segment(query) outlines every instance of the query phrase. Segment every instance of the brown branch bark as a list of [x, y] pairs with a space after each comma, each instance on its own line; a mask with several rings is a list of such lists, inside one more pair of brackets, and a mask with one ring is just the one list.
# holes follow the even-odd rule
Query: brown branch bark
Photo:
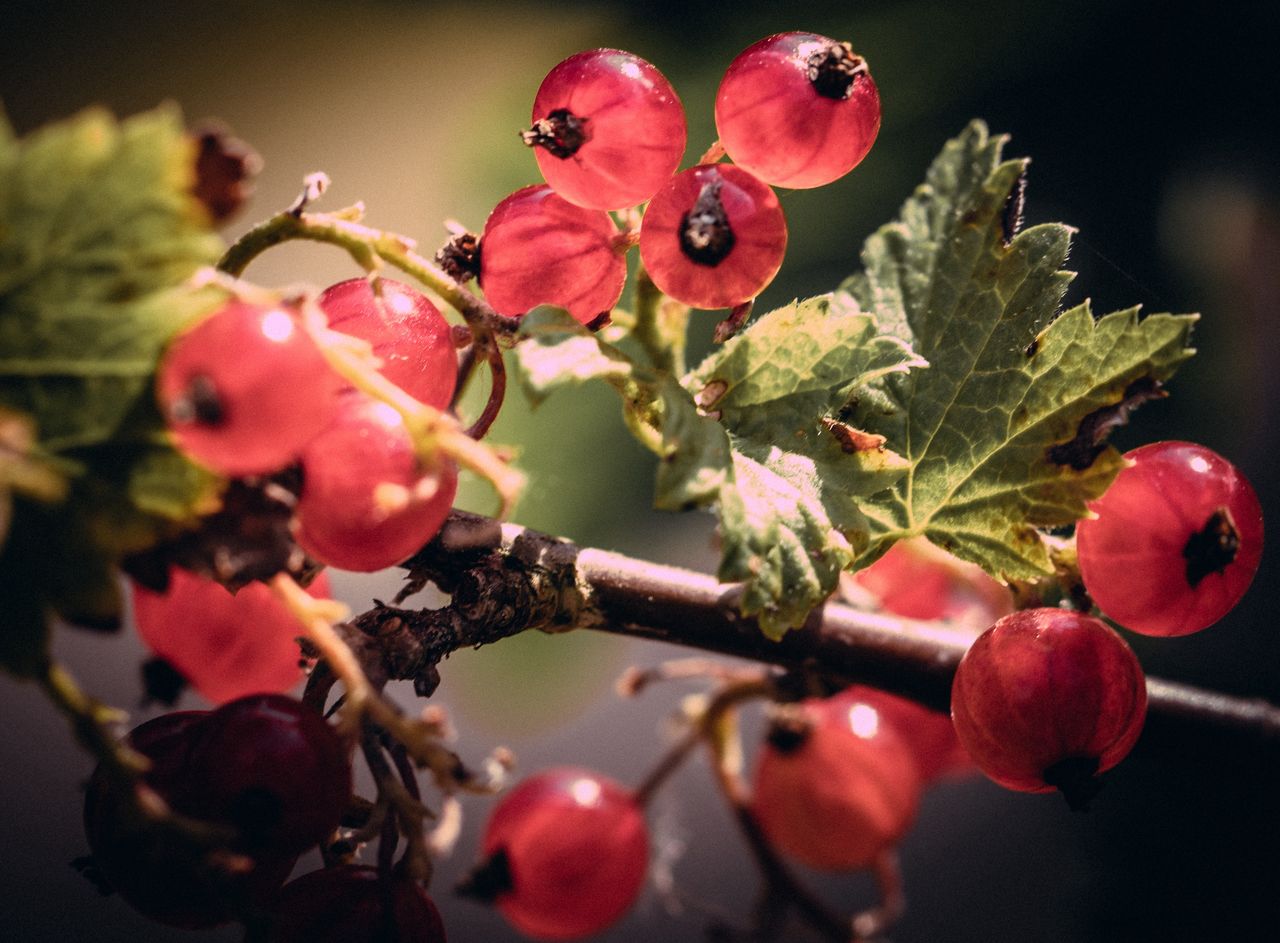
[[[487, 644], [526, 630], [561, 631], [574, 627], [654, 640], [774, 665], [805, 678], [837, 686], [862, 682], [910, 697], [935, 709], [947, 710], [953, 673], [967, 646], [968, 636], [940, 625], [916, 622], [830, 602], [812, 613], [804, 626], [773, 643], [737, 611], [738, 587], [719, 583], [711, 576], [586, 547], [513, 525], [455, 510], [436, 539], [404, 565], [411, 577], [400, 602], [430, 581], [452, 597], [447, 606], [432, 610], [380, 606], [355, 619], [354, 628], [379, 638], [388, 678], [412, 679], [421, 694], [430, 694], [440, 680], [435, 666], [456, 649]], [[1186, 750], [1188, 737], [1219, 746], [1242, 740], [1253, 745], [1280, 746], [1280, 708], [1265, 701], [1245, 699], [1150, 677], [1147, 732], [1142, 745], [1145, 749]]]

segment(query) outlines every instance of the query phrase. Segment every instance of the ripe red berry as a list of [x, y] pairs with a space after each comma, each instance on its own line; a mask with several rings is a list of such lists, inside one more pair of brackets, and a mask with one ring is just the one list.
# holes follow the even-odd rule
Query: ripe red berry
[[1085, 804], [1097, 787], [1096, 776], [1117, 764], [1131, 749], [1142, 731], [1147, 701], [1145, 675], [1131, 649], [1117, 633], [1095, 618], [1070, 610], [1043, 608], [1018, 611], [1001, 619], [975, 641], [958, 666], [952, 688], [952, 718], [961, 743], [980, 769], [997, 783], [1018, 791], [1043, 792], [1061, 789], [1073, 806]]
[[330, 427], [311, 441], [302, 456], [303, 486], [296, 510], [298, 543], [320, 561], [342, 569], [371, 572], [387, 568], [411, 556], [435, 535], [451, 508], [457, 485], [456, 467], [445, 459], [437, 470], [424, 472], [401, 416], [391, 407], [361, 395], [348, 395]]
[[245, 851], [276, 856], [296, 855], [320, 842], [336, 827], [349, 802], [352, 786], [350, 762], [343, 742], [320, 714], [283, 695], [263, 694], [240, 699], [219, 707], [202, 723], [198, 739], [190, 745], [185, 776], [191, 784], [183, 812], [208, 821], [228, 824], [238, 829]]
[[1157, 636], [1181, 636], [1201, 630], [1222, 618], [1244, 595], [1259, 565], [1263, 541], [1261, 508], [1253, 488], [1234, 466], [1211, 450], [1191, 443], [1173, 441], [1146, 445], [1124, 456], [1133, 464], [1121, 471], [1104, 495], [1089, 506], [1096, 518], [1081, 521], [1077, 527], [1078, 560], [1085, 587], [1104, 614], [1136, 632]]
[[577, 320], [587, 325], [612, 309], [621, 296], [626, 277], [625, 251], [618, 247], [619, 230], [606, 212], [586, 209], [567, 202], [546, 185], [525, 187], [502, 200], [487, 218], [480, 244], [481, 271], [479, 280], [488, 301], [501, 315], [518, 316], [543, 303], [566, 309]]
[[[234, 920], [247, 907], [261, 905], [279, 889], [292, 869], [293, 857], [268, 855], [248, 860], [249, 870], [222, 868], [207, 849], [184, 840], [172, 831], [133, 814], [127, 787], [99, 767], [90, 779], [85, 796], [84, 823], [94, 865], [114, 891], [133, 908], [157, 922], [189, 929], [212, 927]], [[190, 775], [190, 755], [210, 714], [202, 710], [165, 714], [135, 728], [126, 739], [128, 744], [152, 763], [142, 780], [177, 812], [190, 812], [192, 791], [200, 786]]]
[[897, 845], [914, 821], [921, 790], [918, 769], [909, 749], [872, 704], [849, 696], [825, 701], [807, 701], [780, 715], [771, 729], [755, 772], [752, 812], [771, 844], [812, 868], [840, 871], [869, 867], [882, 852]]
[[396, 876], [383, 877], [372, 867], [342, 865], [308, 873], [287, 884], [281, 892], [273, 909], [269, 939], [270, 943], [446, 943], [445, 930], [435, 903], [416, 881]]
[[839, 710], [861, 703], [869, 705], [879, 713], [881, 720], [909, 749], [918, 769], [922, 783], [927, 785], [943, 777], [961, 775], [974, 771], [974, 765], [958, 740], [949, 714], [932, 710], [912, 700], [863, 685], [855, 685], [830, 698], [828, 703]]
[[855, 582], [870, 593], [886, 611], [909, 618], [929, 621], [943, 619], [981, 631], [1012, 609], [1012, 598], [1008, 589], [975, 565], [958, 559], [920, 538], [895, 542], [879, 560], [854, 574]]
[[535, 148], [535, 156], [545, 180], [561, 197], [578, 206], [602, 210], [615, 210], [634, 206], [650, 198], [676, 170], [686, 146], [686, 125], [682, 105], [667, 79], [650, 63], [630, 53], [611, 49], [599, 49], [574, 54], [551, 70], [538, 90], [532, 110], [533, 127], [522, 135], [526, 143]]
[[758, 295], [777, 274], [786, 250], [787, 230], [783, 212], [773, 191], [750, 173], [731, 165], [713, 164], [694, 167], [679, 174], [654, 196], [645, 213], [640, 234], [641, 258], [655, 285], [667, 295], [693, 307], [708, 309], [733, 307]]
[[830, 183], [852, 170], [868, 153], [880, 128], [881, 110], [878, 91], [864, 60], [847, 45], [813, 33], [791, 32], [768, 37], [749, 47], [732, 62], [719, 88], [714, 111], [721, 143], [732, 160], [771, 185], [792, 188], [811, 188]]
[[[296, 640], [301, 630], [296, 619], [266, 584], [250, 583], [233, 594], [216, 582], [175, 567], [170, 570], [169, 589], [159, 594], [135, 584], [132, 593], [134, 619], [139, 635], [152, 651], [171, 665], [204, 697], [217, 705], [252, 693], [284, 693], [302, 678], [301, 653]], [[329, 595], [328, 577], [323, 572], [309, 587], [310, 594], [321, 599]]]
[[626, 789], [602, 775], [582, 769], [562, 768], [545, 771], [525, 780], [500, 801], [487, 824], [483, 842], [485, 886], [503, 916], [524, 934], [546, 940], [572, 939], [596, 933], [618, 920], [632, 905], [644, 884], [648, 858], [648, 841], [643, 812]]
[[264, 307], [233, 299], [192, 328], [174, 338], [158, 367], [157, 389], [160, 406], [178, 446], [193, 459], [221, 473], [234, 476], [270, 473], [291, 463], [306, 443], [330, 422], [341, 381], [301, 323], [296, 311], [286, 306]]
[[382, 364], [380, 372], [418, 400], [440, 410], [449, 407], [456, 381], [457, 361], [449, 325], [435, 305], [423, 294], [410, 286], [390, 279], [379, 278], [377, 294], [368, 279], [356, 278], [332, 285], [317, 299], [332, 329], [368, 341]]

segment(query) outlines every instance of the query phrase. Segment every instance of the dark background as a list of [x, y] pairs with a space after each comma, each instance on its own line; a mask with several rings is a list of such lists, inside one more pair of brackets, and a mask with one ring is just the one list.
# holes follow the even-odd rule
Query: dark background
[[[1280, 161], [1275, 42], [1280, 38], [1280, 4], [1231, 0], [1190, 9], [1133, 2], [698, 4], [439, 4], [392, 2], [66, 4], [9, 0], [0, 13], [0, 101], [20, 133], [97, 101], [124, 115], [175, 99], [191, 119], [221, 116], [265, 156], [258, 198], [228, 237], [290, 200], [303, 173], [324, 168], [335, 180], [329, 207], [365, 199], [371, 222], [436, 244], [450, 216], [476, 228], [503, 195], [538, 178], [532, 158], [515, 140], [542, 74], [567, 54], [597, 45], [627, 48], [658, 64], [680, 92], [689, 114], [691, 160], [714, 139], [710, 108], [720, 73], [739, 49], [769, 33], [800, 28], [847, 39], [869, 60], [884, 98], [884, 124], [873, 154], [850, 176], [826, 188], [783, 195], [792, 235], [786, 266], [762, 306], [829, 289], [852, 269], [863, 237], [893, 214], [943, 142], [976, 115], [1012, 137], [1009, 153], [1032, 155], [1028, 221], [1064, 220], [1079, 228], [1072, 301], [1091, 296], [1099, 312], [1140, 302], [1147, 310], [1200, 311], [1199, 356], [1178, 374], [1169, 401], [1146, 407], [1118, 439], [1126, 447], [1163, 438], [1193, 438], [1230, 457], [1255, 483], [1267, 513], [1279, 506], [1275, 415], [1280, 307]], [[1011, 794], [980, 780], [934, 788], [903, 850], [910, 910], [892, 939], [907, 941], [1274, 941], [1280, 912], [1280, 778], [1275, 749], [1148, 741], [1116, 771], [1091, 812], [1071, 815], [1059, 799]], [[661, 722], [683, 690], [654, 691], [638, 704], [617, 702], [608, 685], [621, 666], [678, 654], [654, 647], [572, 636], [518, 640], [449, 661], [438, 697], [456, 716], [462, 755], [475, 760], [498, 742], [514, 747], [526, 772], [552, 763], [587, 762], [625, 781], [636, 782], [661, 751]], [[67, 863], [84, 852], [78, 787], [91, 765], [35, 689], [0, 679], [0, 938], [14, 941], [236, 939], [234, 930], [189, 935], [148, 924], [115, 899], [101, 900]], [[707, 519], [658, 515], [648, 509], [653, 461], [625, 436], [610, 392], [588, 389], [531, 413], [513, 396], [492, 438], [520, 446], [533, 483], [516, 519], [591, 544], [685, 565], [712, 566]], [[1280, 701], [1280, 638], [1274, 619], [1278, 566], [1271, 551], [1247, 600], [1216, 628], [1184, 640], [1131, 639], [1150, 673]], [[689, 897], [745, 915], [755, 886], [751, 863], [695, 761], [660, 798], [652, 818], [659, 847]], [[126, 708], [137, 704], [140, 648], [128, 632], [109, 640], [61, 630], [56, 648], [91, 690]], [[435, 886], [453, 941], [515, 939], [492, 913], [453, 898], [447, 887], [472, 856], [485, 802], [470, 802], [465, 838]], [[355, 272], [333, 249], [288, 246], [255, 265], [249, 276], [268, 284], [302, 281], [323, 285]], [[605, 940], [699, 940], [704, 922], [695, 905], [674, 916], [653, 891]], [[818, 879], [830, 901], [853, 910], [873, 899], [865, 877]], [[395, 590], [385, 577], [337, 580], [353, 607]], [[463, 491], [468, 506], [491, 511], [490, 498], [478, 487]], [[705, 345], [712, 317], [694, 329]]]

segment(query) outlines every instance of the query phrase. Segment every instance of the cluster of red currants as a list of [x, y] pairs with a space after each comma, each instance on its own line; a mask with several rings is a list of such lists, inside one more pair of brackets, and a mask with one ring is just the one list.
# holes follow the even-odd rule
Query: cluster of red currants
[[[830, 183], [854, 168], [868, 152], [880, 127], [880, 96], [863, 59], [848, 44], [810, 33], [793, 32], [771, 36], [749, 47], [732, 62], [717, 93], [715, 114], [720, 146], [734, 164], [718, 163], [719, 149], [708, 154], [698, 166], [676, 173], [686, 147], [686, 123], [681, 103], [666, 78], [651, 64], [625, 51], [602, 49], [575, 54], [552, 69], [537, 92], [525, 142], [533, 147], [546, 184], [523, 188], [501, 201], [489, 216], [480, 239], [479, 281], [490, 304], [500, 313], [517, 317], [541, 303], [560, 306], [585, 325], [595, 322], [619, 301], [627, 275], [625, 252], [638, 240], [643, 266], [659, 291], [694, 308], [731, 308], [755, 298], [778, 273], [785, 251], [788, 229], [772, 186], [807, 189]], [[621, 232], [609, 212], [629, 209], [648, 202], [637, 232]]]

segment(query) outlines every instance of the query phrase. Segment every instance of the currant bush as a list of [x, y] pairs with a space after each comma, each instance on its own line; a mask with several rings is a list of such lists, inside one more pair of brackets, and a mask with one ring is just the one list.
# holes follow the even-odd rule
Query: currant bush
[[416, 881], [397, 875], [380, 875], [376, 868], [354, 865], [340, 865], [305, 874], [284, 886], [272, 909], [269, 943], [445, 943], [446, 935], [439, 913], [433, 901]]
[[1070, 610], [1042, 608], [1017, 611], [1001, 619], [975, 641], [957, 667], [952, 690], [952, 718], [961, 744], [983, 772], [996, 782], [1013, 790], [1042, 793], [1060, 789], [1073, 806], [1086, 804], [1097, 784], [1097, 775], [1111, 768], [1127, 755], [1142, 732], [1147, 703], [1145, 676], [1131, 649], [1117, 633], [1096, 618]]
[[618, 920], [633, 904], [643, 886], [648, 864], [648, 838], [643, 812], [625, 788], [601, 775], [584, 769], [557, 768], [526, 778], [497, 804], [486, 826], [482, 846], [486, 860], [471, 881], [478, 895], [491, 897], [502, 915], [521, 932], [538, 939], [555, 940], [573, 939], [596, 933]]
[[381, 372], [413, 397], [437, 409], [447, 409], [452, 398], [456, 381], [457, 362], [449, 325], [434, 304], [414, 287], [390, 279], [378, 278], [376, 287], [366, 278], [357, 278], [331, 285], [317, 300], [331, 328], [369, 342], [375, 355], [382, 361]]
[[783, 212], [773, 191], [750, 173], [731, 165], [713, 164], [694, 167], [679, 174], [654, 196], [645, 213], [640, 234], [640, 249], [643, 262], [655, 285], [664, 293], [691, 306], [705, 309], [730, 308], [752, 299], [770, 283], [781, 267], [788, 235]]
[[502, 315], [518, 316], [541, 304], [553, 304], [566, 309], [577, 320], [587, 325], [612, 309], [621, 296], [626, 278], [625, 250], [619, 247], [619, 230], [605, 211], [584, 209], [565, 200], [545, 184], [520, 189], [500, 202], [488, 217], [480, 242], [481, 263], [480, 282], [489, 303]]
[[271, 473], [291, 463], [308, 441], [330, 422], [341, 382], [303, 326], [297, 311], [285, 306], [261, 306], [234, 299], [173, 340], [158, 366], [157, 391], [161, 408], [178, 446], [195, 460], [223, 474], [234, 476]]
[[1190, 442], [1153, 443], [1125, 454], [1131, 465], [1121, 471], [1104, 495], [1089, 506], [1095, 517], [1077, 524], [1077, 550], [1082, 579], [1092, 599], [1107, 616], [1135, 632], [1156, 636], [1182, 636], [1204, 629], [1219, 620], [1237, 604], [1251, 582], [1260, 562], [1263, 540], [1261, 508], [1253, 488], [1233, 465], [1211, 450]]
[[765, 835], [776, 847], [806, 865], [820, 870], [843, 871], [869, 867], [881, 853], [897, 845], [915, 819], [921, 792], [920, 776], [912, 752], [875, 706], [853, 694], [825, 701], [806, 701], [774, 719], [755, 771], [752, 811]]
[[[133, 614], [138, 634], [151, 650], [177, 670], [206, 699], [217, 705], [254, 693], [283, 693], [302, 680], [301, 653], [296, 639], [301, 630], [295, 618], [267, 585], [252, 582], [233, 594], [218, 583], [173, 566], [170, 571], [168, 590], [160, 594], [135, 584], [132, 592]], [[314, 596], [325, 599], [330, 593], [327, 575], [321, 573], [307, 589]]]
[[771, 185], [790, 188], [811, 188], [830, 183], [852, 170], [867, 155], [880, 129], [881, 109], [878, 90], [862, 57], [853, 52], [849, 44], [811, 33], [789, 32], [762, 39], [741, 53], [730, 65], [718, 91], [715, 106], [716, 126], [724, 149], [734, 162]]
[[400, 415], [392, 407], [359, 394], [350, 394], [344, 399], [332, 424], [309, 444], [301, 457], [304, 481], [296, 512], [298, 543], [318, 560], [342, 569], [366, 572], [377, 571], [401, 562], [426, 544], [440, 527], [452, 505], [457, 485], [456, 467], [443, 457], [437, 469], [424, 470]]
[[553, 68], [542, 82], [532, 108], [533, 127], [522, 136], [533, 149], [545, 181], [566, 201], [589, 209], [616, 210], [634, 206], [649, 199], [675, 171], [685, 150], [687, 133], [683, 108], [669, 82], [652, 64], [630, 53], [613, 49], [597, 49], [573, 55]]

